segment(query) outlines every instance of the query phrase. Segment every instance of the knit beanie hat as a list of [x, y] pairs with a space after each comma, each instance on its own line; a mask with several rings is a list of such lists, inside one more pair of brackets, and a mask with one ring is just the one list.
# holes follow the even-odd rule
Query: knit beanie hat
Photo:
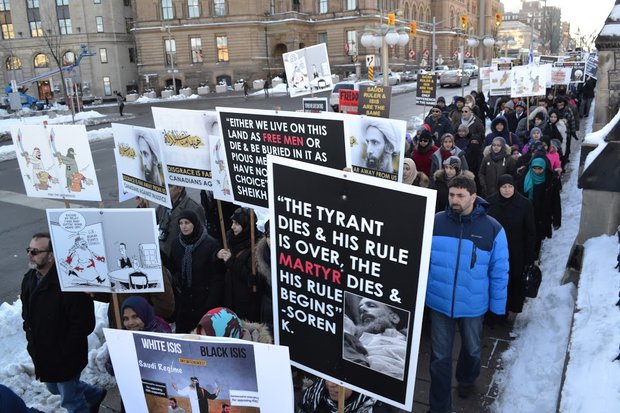
[[459, 157], [457, 156], [451, 156], [444, 160], [443, 162], [443, 166], [450, 166], [455, 169], [458, 175], [461, 171], [461, 161]]
[[538, 111], [534, 116], [535, 120], [537, 118], [540, 120], [544, 121], [545, 119], [545, 115], [544, 111]]
[[207, 312], [200, 320], [196, 328], [196, 333], [200, 335], [216, 337], [221, 337], [240, 338], [242, 326], [242, 322], [236, 314], [230, 309], [223, 307], [217, 307]]
[[535, 133], [540, 133], [538, 134], [542, 135], [542, 131], [541, 129], [537, 127], [533, 127], [530, 131], [530, 136], [531, 136]]
[[503, 185], [508, 184], [513, 186], [515, 185], [513, 176], [509, 174], [502, 174], [498, 179], [498, 189], [502, 187]]
[[149, 326], [152, 322], [155, 316], [154, 310], [150, 303], [144, 298], [140, 296], [130, 296], [123, 301], [121, 308], [121, 316], [122, 316], [126, 308], [131, 308], [137, 315], [143, 323], [145, 327]]

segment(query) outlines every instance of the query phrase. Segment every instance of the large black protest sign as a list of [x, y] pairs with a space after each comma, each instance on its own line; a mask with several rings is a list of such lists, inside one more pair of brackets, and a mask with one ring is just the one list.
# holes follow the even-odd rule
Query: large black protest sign
[[347, 167], [346, 157], [343, 119], [332, 117], [325, 113], [317, 114], [307, 114], [292, 112], [254, 111], [225, 108], [217, 108], [226, 152], [226, 159], [235, 202], [248, 205], [268, 208], [267, 187], [267, 165], [266, 158], [268, 154], [338, 169]]
[[419, 74], [417, 79], [416, 100], [416, 105], [434, 105], [436, 101], [437, 78], [436, 75], [428, 74]]
[[[405, 409], [411, 410], [430, 250], [435, 202], [435, 192], [362, 175], [328, 169], [270, 156], [270, 208], [271, 212], [274, 314], [274, 329], [277, 344], [288, 346], [293, 364], [310, 372]], [[417, 211], [413, 214], [401, 214], [394, 211]]]

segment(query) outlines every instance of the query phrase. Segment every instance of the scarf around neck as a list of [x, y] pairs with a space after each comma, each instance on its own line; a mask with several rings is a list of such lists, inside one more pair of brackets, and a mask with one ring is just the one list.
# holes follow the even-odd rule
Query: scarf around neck
[[184, 250], [184, 254], [182, 259], [181, 274], [184, 285], [189, 288], [192, 286], [192, 278], [193, 252], [206, 238], [208, 234], [203, 225], [198, 228], [200, 229], [195, 229], [191, 235], [186, 237], [179, 233], [179, 241]]

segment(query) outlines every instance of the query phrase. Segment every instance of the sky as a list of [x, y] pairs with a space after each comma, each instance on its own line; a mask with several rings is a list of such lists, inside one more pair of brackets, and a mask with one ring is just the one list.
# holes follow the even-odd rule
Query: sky
[[[615, 0], [592, 0], [589, 2], [574, 0], [547, 0], [547, 6], [553, 6], [560, 7], [562, 12], [562, 21], [567, 21], [571, 23], [571, 34], [575, 33], [578, 27], [580, 28], [582, 35], [589, 35], [594, 32], [598, 33], [603, 26], [606, 19], [615, 4]], [[500, 0], [504, 5], [505, 11], [510, 12], [518, 12], [521, 8], [522, 0]]]

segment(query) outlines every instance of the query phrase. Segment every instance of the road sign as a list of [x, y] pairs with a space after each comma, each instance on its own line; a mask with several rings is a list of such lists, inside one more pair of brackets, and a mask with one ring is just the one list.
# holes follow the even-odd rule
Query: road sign
[[428, 48], [425, 48], [423, 52], [423, 56], [426, 58], [428, 58], [430, 56], [430, 52]]
[[375, 63], [375, 56], [373, 55], [367, 55], [365, 56], [366, 66], [369, 67], [374, 67]]
[[416, 58], [416, 54], [414, 50], [410, 49], [409, 51], [409, 55], [410, 59], [414, 59]]
[[441, 56], [437, 58], [436, 62], [438, 65], [442, 65], [444, 61], [442, 57]]
[[353, 63], [358, 63], [358, 55], [356, 54], [354, 56], [353, 54], [351, 58], [352, 62]]

